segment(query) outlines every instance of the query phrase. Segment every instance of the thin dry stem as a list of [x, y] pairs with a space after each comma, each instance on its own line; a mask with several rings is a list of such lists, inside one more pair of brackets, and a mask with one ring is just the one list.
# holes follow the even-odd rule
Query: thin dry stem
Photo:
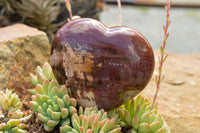
[[65, 0], [66, 4], [66, 7], [69, 12], [69, 15], [70, 17], [68, 21], [70, 20], [71, 22], [72, 18], [72, 15], [73, 17], [71, 7], [70, 0]]
[[171, 4], [172, 0], [167, 0], [167, 5], [165, 6], [166, 12], [166, 23], [163, 27], [164, 31], [164, 34], [163, 45], [160, 47], [161, 57], [159, 57], [159, 69], [158, 67], [159, 72], [157, 76], [156, 74], [156, 90], [153, 101], [151, 109], [153, 109], [155, 105], [158, 93], [160, 89], [160, 84], [162, 79], [164, 78], [162, 74], [162, 70], [163, 64], [165, 61], [168, 55], [165, 55], [165, 48], [169, 34], [168, 29], [169, 26], [171, 21], [170, 21], [169, 17], [170, 17], [169, 11]]
[[121, 0], [117, 0], [119, 11], [119, 23], [120, 27], [122, 24], [122, 19], [121, 10], [122, 12], [121, 4]]

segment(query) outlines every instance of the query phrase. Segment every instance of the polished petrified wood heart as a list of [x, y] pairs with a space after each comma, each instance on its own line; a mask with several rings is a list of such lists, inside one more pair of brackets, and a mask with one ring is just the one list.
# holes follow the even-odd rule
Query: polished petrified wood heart
[[139, 33], [133, 29], [126, 27], [115, 27], [109, 28], [96, 20], [84, 18], [71, 21], [62, 27], [56, 34], [52, 44], [50, 62], [56, 78], [60, 84], [65, 84], [70, 90], [71, 95], [77, 99], [78, 103], [84, 107], [89, 106], [95, 106], [109, 110], [118, 106], [135, 96], [141, 91], [142, 91], [149, 81], [152, 75], [154, 68], [154, 55], [151, 47], [148, 41]]

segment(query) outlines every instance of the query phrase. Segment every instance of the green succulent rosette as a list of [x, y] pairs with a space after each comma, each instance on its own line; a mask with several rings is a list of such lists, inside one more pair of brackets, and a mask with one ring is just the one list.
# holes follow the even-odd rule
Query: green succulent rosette
[[61, 127], [60, 130], [61, 133], [119, 133], [121, 132], [121, 128], [120, 125], [117, 125], [116, 118], [113, 118], [109, 119], [106, 112], [102, 109], [103, 110], [98, 110], [97, 108], [89, 107], [91, 108], [87, 107], [83, 112], [83, 110], [80, 106], [79, 110], [79, 114], [75, 113], [75, 115], [74, 113], [71, 119], [72, 126], [66, 124]]
[[[42, 67], [38, 66], [37, 67], [35, 71], [35, 75], [31, 73], [29, 74], [30, 76], [30, 80], [33, 86], [36, 87], [38, 84], [43, 85], [43, 83], [45, 80], [49, 80], [49, 81], [53, 79], [56, 80], [53, 73], [52, 69], [49, 63], [47, 62], [45, 62]], [[36, 94], [35, 89], [29, 89], [29, 91], [30, 93], [35, 95]]]
[[10, 119], [18, 119], [23, 117], [23, 111], [22, 113], [20, 109], [19, 109], [21, 105], [20, 99], [19, 98], [17, 94], [11, 92], [13, 91], [6, 89], [6, 90], [5, 94], [3, 91], [0, 91], [0, 110], [2, 110], [2, 112], [6, 112], [4, 113], [8, 115], [4, 116], [5, 117], [9, 118]]
[[0, 133], [26, 133], [26, 131], [24, 130], [22, 130], [26, 128], [26, 125], [19, 122], [21, 121], [18, 119], [12, 119], [10, 120], [6, 123], [1, 123], [0, 126]]
[[25, 124], [22, 124], [20, 118], [24, 117], [23, 116], [23, 112], [20, 109], [21, 103], [19, 98], [17, 94], [11, 92], [13, 91], [6, 89], [6, 92], [0, 91], [0, 133], [24, 133], [27, 131], [23, 130], [26, 126]]
[[115, 109], [115, 111], [119, 111], [114, 115], [118, 115], [118, 116], [120, 120], [120, 125], [123, 127], [129, 127], [129, 131], [127, 132], [134, 133], [170, 133], [170, 130], [168, 126], [163, 118], [157, 111], [157, 107], [151, 109], [152, 105], [151, 100], [147, 98], [145, 98], [140, 95], [138, 95], [138, 96], [131, 100], [127, 102], [123, 105], [117, 109]]
[[41, 84], [42, 85], [44, 81], [48, 79], [49, 80], [55, 79], [52, 69], [49, 63], [47, 62], [46, 61], [42, 67], [38, 66], [37, 67], [35, 71], [35, 76], [34, 74], [30, 74], [30, 79], [32, 84], [36, 87], [37, 84]]
[[46, 131], [52, 131], [56, 125], [57, 126], [59, 124], [63, 124], [70, 123], [70, 116], [77, 112], [76, 108], [75, 108], [77, 103], [75, 99], [70, 97], [65, 86], [60, 86], [57, 82], [56, 80], [52, 79], [51, 81], [47, 79], [43, 82], [42, 86], [41, 84], [37, 84], [36, 88], [35, 89], [36, 93], [37, 94], [32, 96], [32, 101], [30, 102], [31, 108], [35, 113], [36, 111], [39, 120], [43, 122], [44, 122], [44, 127]]

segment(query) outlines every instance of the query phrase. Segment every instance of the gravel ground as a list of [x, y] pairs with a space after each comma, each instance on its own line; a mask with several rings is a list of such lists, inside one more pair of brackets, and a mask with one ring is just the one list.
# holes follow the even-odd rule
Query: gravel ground
[[[195, 9], [189, 8], [171, 8], [170, 12], [171, 16], [171, 20], [172, 22], [169, 30], [170, 34], [170, 35], [166, 49], [168, 51], [180, 54], [200, 53], [200, 9], [196, 8]], [[123, 26], [126, 26], [131, 27], [137, 30], [143, 34], [148, 39], [152, 46], [154, 50], [159, 49], [160, 46], [162, 42], [163, 36], [163, 31], [162, 27], [165, 22], [165, 12], [164, 8], [156, 7], [145, 7], [131, 6], [123, 5], [122, 8], [122, 20]], [[101, 14], [100, 19], [103, 23], [109, 26], [113, 26], [118, 25], [119, 22], [118, 17], [118, 7], [114, 5], [106, 5], [106, 6], [108, 10], [105, 11]]]

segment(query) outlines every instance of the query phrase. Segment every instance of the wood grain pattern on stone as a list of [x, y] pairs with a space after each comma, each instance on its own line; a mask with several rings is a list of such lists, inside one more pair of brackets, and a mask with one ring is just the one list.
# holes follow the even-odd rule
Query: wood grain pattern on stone
[[[165, 76], [164, 82], [161, 83], [161, 89], [157, 98], [159, 113], [164, 117], [170, 128], [172, 133], [200, 133], [200, 127], [199, 129], [200, 123], [200, 82], [200, 54], [181, 55], [167, 52], [169, 56], [165, 63], [163, 68], [163, 72]], [[146, 88], [142, 93], [143, 96], [151, 97], [152, 100], [155, 90], [155, 74]], [[157, 60], [159, 53], [159, 51], [154, 52]], [[158, 66], [158, 61], [156, 61], [156, 69]]]
[[95, 20], [83, 18], [71, 21], [65, 25], [57, 32], [53, 41], [50, 60], [54, 74], [60, 84], [66, 84], [66, 86], [70, 88], [72, 96], [76, 98], [79, 104], [84, 107], [91, 106], [96, 106], [99, 108], [103, 108], [107, 110], [114, 108], [120, 105], [138, 94], [146, 86], [150, 79], [154, 68], [154, 57], [152, 49], [145, 37], [133, 29], [126, 27], [115, 27], [109, 28]]
[[[37, 65], [42, 65], [44, 62], [49, 60], [50, 48], [49, 42], [47, 37], [45, 33], [38, 30], [34, 28], [27, 26], [23, 24], [15, 24], [17, 25], [7, 26], [9, 27], [0, 28], [0, 89], [6, 89], [4, 88], [15, 89], [20, 89], [24, 88], [29, 89], [31, 88], [31, 85], [29, 77], [29, 73], [34, 71]], [[23, 94], [23, 92], [20, 93], [19, 96]]]

